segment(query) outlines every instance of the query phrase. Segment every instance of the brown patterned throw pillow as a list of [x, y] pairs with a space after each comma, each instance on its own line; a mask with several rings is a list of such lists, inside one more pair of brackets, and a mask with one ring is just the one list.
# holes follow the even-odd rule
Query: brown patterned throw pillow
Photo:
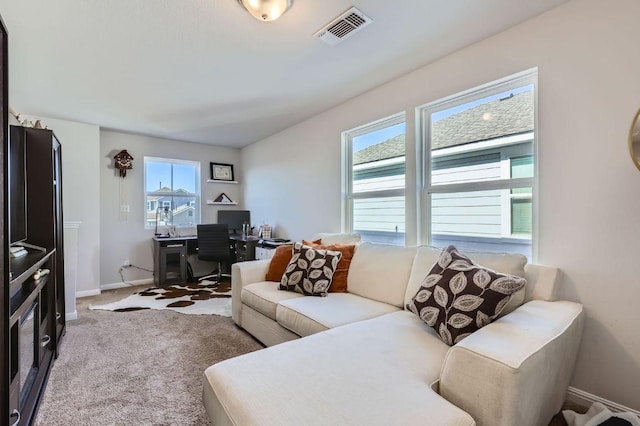
[[279, 285], [279, 289], [289, 291], [293, 291], [307, 295], [318, 296], [326, 296], [341, 256], [341, 252], [311, 248], [300, 243], [295, 243], [293, 247], [293, 255]]
[[[283, 245], [276, 248], [275, 253], [270, 262], [268, 270], [265, 279], [267, 281], [274, 281], [278, 282], [281, 281], [283, 275], [292, 257], [292, 247], [291, 243], [286, 245]], [[320, 244], [322, 240], [317, 239], [311, 243]]]
[[526, 283], [526, 279], [506, 274], [502, 274], [473, 263], [470, 259], [462, 254], [453, 246], [449, 246], [442, 253], [425, 278], [419, 290], [406, 307], [421, 318], [424, 322], [435, 330], [443, 341], [449, 345], [455, 344], [479, 329], [491, 323], [500, 313], [511, 299], [511, 295], [524, 287]]
[[347, 279], [350, 266], [355, 250], [355, 245], [338, 244], [328, 245], [322, 245], [313, 241], [309, 241], [303, 240], [303, 244], [318, 249], [324, 249], [334, 251], [338, 251], [342, 253], [342, 256], [339, 262], [336, 270], [334, 274], [332, 283], [328, 292], [343, 293], [348, 292], [347, 287]]

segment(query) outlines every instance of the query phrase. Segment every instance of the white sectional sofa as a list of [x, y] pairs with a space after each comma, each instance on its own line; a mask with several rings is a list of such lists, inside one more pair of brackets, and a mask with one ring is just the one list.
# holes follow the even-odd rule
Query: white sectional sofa
[[[278, 290], [278, 283], [264, 281], [270, 260], [239, 263], [232, 267], [233, 320], [269, 348], [215, 364], [205, 371], [203, 398], [208, 415], [214, 425], [495, 425], [546, 425], [562, 405], [572, 372], [582, 332], [584, 314], [581, 304], [556, 300], [558, 272], [556, 268], [534, 265], [524, 267], [527, 288], [504, 311], [511, 311], [450, 348], [417, 316], [403, 308], [416, 292], [441, 251], [428, 247], [412, 248], [363, 243], [355, 252], [348, 275], [348, 293], [331, 293], [326, 297], [312, 297]], [[512, 256], [470, 254], [474, 261], [495, 270], [512, 273], [523, 266]]]

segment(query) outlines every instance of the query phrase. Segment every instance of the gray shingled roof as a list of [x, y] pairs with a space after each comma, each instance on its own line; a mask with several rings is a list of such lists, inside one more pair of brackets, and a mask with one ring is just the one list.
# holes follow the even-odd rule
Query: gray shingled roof
[[[533, 91], [526, 91], [501, 100], [495, 100], [466, 110], [435, 122], [432, 127], [432, 144], [435, 149], [492, 139], [500, 137], [533, 131], [534, 127], [533, 96]], [[482, 119], [485, 114], [490, 116], [489, 120]]]
[[405, 155], [405, 135], [401, 134], [385, 141], [375, 144], [353, 153], [353, 165], [360, 164], [386, 159], [397, 157]]
[[[526, 91], [501, 100], [495, 100], [466, 110], [437, 121], [432, 126], [432, 142], [434, 149], [437, 149], [534, 131], [533, 91]], [[363, 149], [353, 154], [353, 164], [361, 164], [405, 155], [405, 139], [403, 134]], [[482, 119], [485, 114], [491, 115], [489, 120]]]

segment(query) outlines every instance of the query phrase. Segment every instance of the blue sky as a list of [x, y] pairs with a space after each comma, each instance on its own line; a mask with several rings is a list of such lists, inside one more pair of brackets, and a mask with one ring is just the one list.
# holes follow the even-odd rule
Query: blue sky
[[[353, 138], [353, 153], [375, 144], [387, 140], [401, 134], [405, 133], [405, 123], [400, 123], [386, 128]], [[432, 121], [434, 122], [476, 106], [494, 100], [511, 95], [533, 90], [533, 85], [528, 85], [519, 88], [503, 92], [471, 102], [459, 105], [455, 107], [439, 111], [432, 115]]]
[[405, 133], [405, 124], [404, 122], [383, 129], [353, 138], [353, 151], [356, 152], [369, 146], [386, 140]]
[[[172, 166], [170, 163], [158, 162], [146, 162], [146, 168], [147, 186], [145, 191], [157, 191], [162, 186], [172, 188]], [[196, 191], [196, 181], [198, 177], [195, 166], [179, 164], [173, 164], [173, 190], [182, 189], [195, 193]]]
[[449, 116], [468, 109], [491, 101], [509, 96], [511, 94], [516, 94], [524, 92], [533, 90], [533, 85], [527, 85], [519, 88], [503, 92], [471, 102], [459, 105], [455, 107], [443, 110], [437, 112], [432, 115], [432, 121], [436, 122], [440, 120]]

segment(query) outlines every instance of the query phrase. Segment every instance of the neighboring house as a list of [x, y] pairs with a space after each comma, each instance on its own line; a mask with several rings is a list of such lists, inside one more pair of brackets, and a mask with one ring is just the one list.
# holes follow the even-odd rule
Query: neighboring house
[[[154, 192], [154, 196], [148, 195], [146, 205], [146, 220], [147, 226], [151, 227], [155, 226], [157, 209], [165, 207], [169, 208], [172, 213], [170, 221], [160, 221], [159, 225], [195, 226], [195, 204], [194, 197], [187, 191], [183, 189], [179, 189], [173, 192], [167, 187], [163, 187]], [[163, 192], [170, 193], [174, 195], [156, 195]], [[184, 198], [174, 194], [185, 194]]]
[[[432, 122], [431, 176], [433, 185], [466, 182], [477, 182], [533, 175], [533, 147], [534, 129], [533, 92], [527, 91], [479, 105]], [[506, 245], [510, 251], [528, 252], [531, 243], [532, 205], [532, 192], [528, 187], [509, 190], [487, 190], [463, 193], [433, 194], [431, 201], [431, 220], [432, 244], [442, 246], [452, 243], [467, 242], [467, 247], [481, 249], [488, 244]], [[353, 189], [363, 191], [369, 188], [379, 190], [397, 187], [399, 181], [404, 187], [405, 173], [405, 138], [403, 134], [353, 153]], [[364, 234], [375, 234], [378, 240], [387, 233], [389, 242], [404, 243], [404, 197], [389, 197], [384, 200], [364, 200], [354, 210], [354, 230]]]
[[[367, 147], [353, 153], [353, 192], [360, 192], [405, 187], [405, 135], [401, 134], [392, 138]], [[384, 242], [395, 244], [405, 244], [405, 198], [401, 196], [390, 197], [353, 199], [353, 231], [361, 234], [365, 240]]]

